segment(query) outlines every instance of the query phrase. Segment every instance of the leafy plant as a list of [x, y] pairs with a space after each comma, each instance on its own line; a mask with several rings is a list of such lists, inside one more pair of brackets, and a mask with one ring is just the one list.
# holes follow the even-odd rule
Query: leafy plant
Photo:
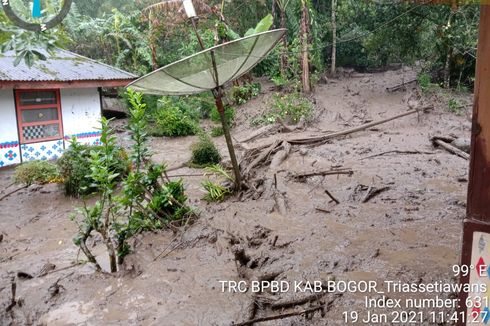
[[230, 173], [224, 169], [221, 165], [215, 164], [205, 168], [205, 175], [212, 175], [221, 179], [225, 179], [223, 183], [231, 186], [229, 187], [226, 186], [221, 183], [217, 183], [212, 181], [208, 179], [203, 181], [201, 184], [206, 192], [203, 198], [205, 201], [212, 202], [221, 201], [225, 199], [228, 194], [229, 196], [232, 192], [231, 188], [230, 188], [233, 184], [234, 180]]
[[212, 174], [213, 175], [224, 178], [224, 179], [233, 183], [234, 179], [230, 173], [219, 164], [215, 164], [204, 168], [205, 174], [206, 175]]
[[242, 86], [234, 86], [231, 90], [232, 102], [238, 105], [242, 105], [249, 101], [251, 99], [259, 95], [260, 91], [261, 91], [261, 87], [260, 83], [254, 83], [250, 84], [246, 84]]
[[224, 135], [224, 131], [222, 127], [220, 126], [218, 127], [213, 127], [211, 130], [210, 135], [213, 137], [217, 137], [222, 136]]
[[198, 113], [198, 118], [204, 119], [209, 118], [212, 108], [215, 107], [214, 99], [210, 92], [206, 92], [198, 95], [194, 95], [185, 97], [180, 97], [180, 100], [185, 103], [188, 108], [194, 112]]
[[313, 118], [314, 107], [311, 101], [304, 97], [299, 93], [282, 94], [278, 93], [273, 95], [272, 106], [270, 110], [262, 116], [256, 117], [252, 120], [252, 125], [267, 124], [275, 123], [279, 119], [280, 119], [287, 123], [294, 124], [298, 123], [302, 119], [309, 121]]
[[417, 79], [419, 86], [423, 93], [427, 93], [430, 89], [432, 85], [431, 82], [431, 76], [427, 73], [420, 73], [417, 77]]
[[[14, 66], [18, 66], [23, 61], [29, 68], [33, 66], [36, 60], [40, 60], [45, 61], [47, 58], [46, 53], [49, 55], [53, 54], [56, 48], [61, 46], [69, 39], [62, 29], [56, 28], [38, 32], [30, 31], [14, 26], [4, 13], [0, 11], [0, 52], [13, 51], [16, 57], [14, 61]], [[15, 12], [28, 21], [32, 19], [30, 12], [30, 8], [20, 1], [11, 1], [10, 4], [13, 8]], [[47, 4], [45, 10], [48, 15], [54, 15], [54, 6]]]
[[448, 107], [449, 111], [450, 111], [456, 114], [461, 114], [462, 105], [461, 104], [457, 99], [451, 98], [450, 98], [448, 102]]
[[[230, 126], [232, 125], [235, 117], [235, 110], [234, 108], [230, 106], [226, 106], [225, 109], [225, 117], [226, 123]], [[214, 106], [211, 110], [211, 111], [210, 117], [213, 122], [221, 123], [221, 119], [218, 111], [217, 110], [216, 106]]]
[[165, 136], [169, 137], [193, 135], [197, 133], [199, 129], [198, 123], [186, 114], [181, 111], [178, 107], [170, 106], [163, 109], [159, 109], [154, 115], [154, 126], [150, 129], [153, 136]]
[[96, 259], [87, 245], [86, 242], [94, 231], [100, 234], [104, 242], [108, 253], [111, 272], [117, 272], [116, 257], [116, 240], [112, 235], [115, 227], [120, 206], [115, 199], [115, 190], [119, 174], [113, 169], [112, 164], [117, 153], [116, 139], [111, 128], [109, 126], [109, 120], [102, 118], [101, 122], [102, 126], [101, 131], [101, 151], [91, 150], [89, 159], [90, 167], [90, 177], [93, 181], [94, 185], [100, 192], [100, 196], [93, 206], [89, 206], [85, 201], [83, 207], [76, 210], [78, 214], [82, 216], [82, 222], [76, 221], [76, 215], [72, 215], [71, 219], [77, 222], [79, 229], [78, 235], [74, 238], [74, 243], [78, 245], [89, 261], [95, 265], [99, 271], [101, 268]]
[[231, 194], [231, 191], [223, 186], [219, 184], [213, 182], [209, 180], [204, 180], [201, 184], [206, 191], [206, 193], [203, 197], [204, 200], [210, 202], [217, 202], [221, 201], [225, 199], [226, 195]]
[[60, 182], [59, 173], [56, 165], [50, 162], [37, 160], [24, 163], [16, 167], [14, 177], [13, 175], [14, 182], [22, 184], [28, 186], [35, 183], [38, 184], [43, 184], [55, 182]]
[[[91, 177], [91, 166], [90, 159], [92, 156], [92, 152], [99, 152], [99, 154], [103, 151], [103, 147], [86, 145], [78, 143], [75, 137], [70, 141], [70, 146], [58, 160], [57, 163], [63, 183], [65, 195], [77, 197], [93, 193], [98, 191], [96, 185]], [[116, 181], [120, 180], [127, 175], [130, 169], [127, 153], [121, 148], [116, 146], [115, 154], [109, 164], [112, 170], [119, 174]]]
[[[148, 135], [146, 131], [146, 105], [143, 101], [143, 95], [128, 89], [128, 100], [131, 105], [130, 110], [130, 117], [128, 127], [133, 143], [130, 157], [133, 168], [127, 177], [122, 182], [123, 187], [120, 195], [115, 196], [118, 175], [111, 167], [110, 163], [116, 153], [115, 139], [106, 119], [102, 119], [101, 152], [91, 151], [90, 164], [90, 176], [100, 191], [100, 197], [92, 207], [84, 203], [84, 207], [77, 210], [78, 214], [82, 216], [82, 221], [77, 223], [79, 227], [79, 232], [75, 240], [90, 262], [94, 263], [99, 270], [100, 266], [85, 243], [94, 231], [100, 233], [106, 246], [109, 256], [111, 272], [117, 271], [117, 263], [122, 263], [123, 259], [131, 250], [128, 240], [135, 235], [145, 230], [153, 230], [161, 228], [175, 221], [179, 222], [192, 215], [192, 210], [184, 203], [187, 201], [182, 180], [170, 181], [166, 176], [166, 165], [152, 163], [150, 159], [151, 153], [148, 147]], [[75, 215], [71, 217], [75, 221]]]
[[313, 112], [314, 108], [312, 102], [298, 93], [293, 93], [284, 95], [276, 94], [273, 97], [273, 107], [272, 114], [283, 119], [289, 123], [297, 123], [303, 118], [307, 121], [313, 117]]
[[221, 155], [213, 142], [207, 134], [203, 133], [199, 137], [199, 141], [191, 146], [192, 154], [190, 163], [195, 166], [199, 167], [203, 167], [219, 163], [221, 159]]
[[251, 28], [246, 32], [244, 36], [249, 36], [263, 32], [268, 31], [273, 24], [273, 15], [269, 14], [263, 18], [257, 25], [255, 28]]
[[181, 220], [188, 216], [191, 212], [190, 208], [185, 205], [186, 198], [182, 181], [170, 181], [166, 176], [166, 165], [156, 164], [150, 161], [151, 152], [148, 146], [147, 122], [145, 117], [147, 108], [141, 93], [137, 93], [129, 88], [127, 93], [130, 104], [130, 117], [128, 127], [133, 143], [130, 157], [134, 168], [123, 183], [123, 190], [119, 200], [122, 206], [128, 210], [129, 214], [127, 223], [118, 223], [116, 229], [118, 242], [117, 251], [120, 262], [130, 250], [127, 239], [144, 230], [149, 230], [161, 228], [171, 221]]

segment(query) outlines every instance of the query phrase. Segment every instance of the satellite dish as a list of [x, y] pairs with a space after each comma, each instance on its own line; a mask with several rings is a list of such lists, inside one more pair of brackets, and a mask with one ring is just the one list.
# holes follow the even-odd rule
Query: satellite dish
[[[248, 72], [256, 65], [270, 52], [285, 33], [286, 29], [277, 29], [256, 34], [212, 47], [158, 69], [132, 82], [128, 86], [139, 92], [157, 95], [185, 95], [196, 94], [211, 90], [215, 98], [217, 109], [221, 119], [223, 130], [234, 171], [235, 180], [235, 188], [238, 189], [242, 186], [240, 170], [234, 149], [233, 143], [225, 116], [224, 107], [222, 100], [224, 84], [238, 78]], [[205, 48], [195, 26], [195, 20], [191, 20], [202, 48]]]
[[285, 33], [286, 29], [277, 29], [256, 34], [212, 47], [158, 69], [127, 85], [136, 91], [157, 95], [186, 95], [195, 94], [216, 89], [231, 81], [240, 77], [249, 71], [263, 59], [270, 52]]

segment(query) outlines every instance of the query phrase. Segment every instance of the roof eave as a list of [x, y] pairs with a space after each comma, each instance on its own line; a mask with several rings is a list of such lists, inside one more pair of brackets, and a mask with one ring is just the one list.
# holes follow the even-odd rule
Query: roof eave
[[131, 82], [137, 78], [132, 79], [124, 79], [102, 80], [84, 80], [62, 81], [0, 81], [0, 89], [50, 89], [57, 88], [61, 89], [66, 88], [82, 88], [105, 87], [109, 88], [114, 87], [122, 87], [126, 86]]

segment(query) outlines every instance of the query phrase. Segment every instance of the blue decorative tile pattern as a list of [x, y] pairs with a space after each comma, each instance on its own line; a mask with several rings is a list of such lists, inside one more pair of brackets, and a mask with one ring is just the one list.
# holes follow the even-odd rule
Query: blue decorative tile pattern
[[[51, 141], [38, 143], [26, 144], [21, 145], [22, 160], [23, 162], [35, 160], [49, 160], [58, 158], [64, 151], [63, 146], [62, 140]], [[53, 147], [56, 146], [56, 148]]]
[[7, 160], [12, 161], [17, 157], [17, 153], [13, 152], [15, 151], [9, 150], [4, 156]]
[[19, 143], [18, 141], [7, 141], [9, 142], [4, 142], [0, 143], [0, 167], [3, 167], [8, 166], [13, 164], [17, 164], [21, 162]]
[[[0, 143], [0, 167], [4, 167], [10, 165], [35, 160], [45, 160], [58, 159], [63, 154], [65, 145], [64, 144], [64, 140], [70, 140], [74, 135], [80, 143], [90, 145], [101, 145], [100, 139], [101, 131], [93, 131], [70, 135], [66, 135], [63, 139], [37, 143], [25, 144], [21, 144], [17, 141], [12, 141]], [[69, 146], [68, 141], [66, 146]]]

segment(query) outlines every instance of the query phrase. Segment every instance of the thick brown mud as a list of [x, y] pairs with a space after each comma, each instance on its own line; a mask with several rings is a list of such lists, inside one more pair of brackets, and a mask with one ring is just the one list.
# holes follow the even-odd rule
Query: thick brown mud
[[[291, 290], [284, 293], [231, 293], [222, 290], [221, 281], [277, 280], [281, 281], [375, 280], [382, 290], [384, 280], [426, 283], [440, 281], [453, 282], [451, 266], [458, 263], [462, 223], [465, 213], [468, 161], [432, 146], [430, 138], [439, 135], [470, 136], [470, 123], [466, 115], [459, 116], [449, 112], [442, 96], [431, 100], [435, 108], [431, 113], [404, 117], [318, 146], [294, 147], [290, 156], [276, 169], [277, 187], [287, 201], [287, 214], [279, 214], [271, 196], [243, 199], [237, 196], [220, 203], [208, 204], [202, 200], [201, 176], [183, 177], [190, 197], [189, 201], [200, 213], [199, 219], [182, 234], [165, 231], [141, 234], [134, 241], [135, 252], [127, 258], [123, 270], [113, 275], [97, 272], [88, 264], [79, 264], [84, 258], [72, 241], [78, 227], [67, 217], [81, 201], [65, 197], [57, 185], [31, 186], [0, 201], [0, 232], [3, 236], [0, 246], [0, 325], [226, 325], [247, 320], [252, 315], [259, 317], [310, 308], [322, 303], [329, 307], [324, 311], [265, 322], [260, 325], [344, 325], [342, 312], [356, 310], [361, 314], [366, 313], [364, 300], [366, 295], [358, 292], [339, 295], [327, 293], [297, 305], [287, 303], [311, 294]], [[336, 131], [393, 116], [407, 111], [407, 98], [411, 90], [389, 93], [384, 89], [414, 77], [411, 69], [359, 76], [319, 85], [312, 96], [317, 108], [315, 121], [302, 134], [307, 135], [329, 130]], [[190, 159], [189, 147], [197, 137], [152, 139], [155, 161], [167, 163], [170, 168], [178, 167]], [[237, 121], [232, 133], [236, 142], [254, 131], [249, 120], [266, 109], [270, 96], [267, 83], [262, 95], [237, 109]], [[300, 181], [290, 178], [291, 173], [325, 170], [333, 166], [353, 169], [353, 175], [313, 176]], [[4, 192], [15, 189], [16, 185], [10, 186], [12, 170], [1, 170], [0, 187]], [[8, 312], [4, 311], [10, 302], [12, 277], [16, 279], [18, 304]], [[102, 263], [106, 264], [103, 245], [99, 238], [90, 242]], [[388, 188], [362, 203], [368, 187]], [[176, 168], [169, 175], [198, 174], [203, 171], [187, 168]], [[271, 177], [268, 165], [255, 170], [255, 175]], [[48, 262], [57, 266], [45, 276], [38, 276]], [[267, 141], [263, 138], [249, 142], [246, 146], [256, 146]], [[216, 141], [226, 158], [225, 142], [220, 139]], [[20, 279], [17, 272], [29, 273], [33, 279]], [[325, 188], [338, 200], [338, 205], [326, 195]], [[281, 139], [284, 133], [265, 137]], [[451, 297], [452, 293], [439, 293], [444, 297]], [[461, 99], [471, 102], [470, 96]]]

